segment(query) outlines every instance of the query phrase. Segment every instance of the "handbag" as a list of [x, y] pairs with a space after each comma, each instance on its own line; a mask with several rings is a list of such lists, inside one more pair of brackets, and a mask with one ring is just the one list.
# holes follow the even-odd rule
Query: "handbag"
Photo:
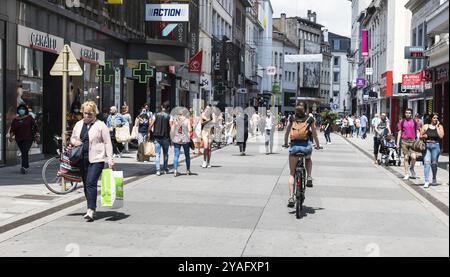
[[118, 143], [121, 143], [128, 142], [131, 138], [128, 125], [124, 125], [124, 126], [115, 128], [115, 138]]
[[76, 164], [81, 160], [83, 151], [83, 146], [82, 145], [73, 147], [72, 148], [67, 150], [67, 155], [70, 162], [70, 163], [75, 164]]
[[412, 146], [412, 150], [416, 152], [424, 152], [426, 149], [426, 143], [422, 140], [418, 140], [414, 141], [414, 142]]
[[131, 133], [130, 139], [137, 139], [138, 135], [138, 127], [136, 126], [134, 126]]
[[143, 149], [144, 149], [144, 153], [143, 154], [148, 157], [156, 157], [156, 151], [154, 142], [146, 141], [142, 144], [144, 144]]

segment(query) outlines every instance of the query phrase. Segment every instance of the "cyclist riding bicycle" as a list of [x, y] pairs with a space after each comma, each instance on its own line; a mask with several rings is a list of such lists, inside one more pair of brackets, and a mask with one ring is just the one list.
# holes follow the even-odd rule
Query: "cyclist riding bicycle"
[[305, 163], [308, 176], [306, 186], [309, 187], [313, 187], [312, 170], [312, 162], [311, 157], [313, 149], [312, 148], [312, 142], [314, 139], [316, 149], [320, 149], [320, 143], [317, 135], [315, 119], [309, 116], [305, 111], [305, 107], [304, 103], [299, 103], [296, 108], [295, 114], [290, 117], [289, 120], [285, 135], [285, 147], [288, 146], [289, 137], [291, 142], [289, 149], [289, 160], [290, 172], [289, 185], [290, 197], [288, 201], [288, 207], [294, 207], [294, 183], [296, 167], [298, 159], [296, 155], [301, 153], [305, 155]]

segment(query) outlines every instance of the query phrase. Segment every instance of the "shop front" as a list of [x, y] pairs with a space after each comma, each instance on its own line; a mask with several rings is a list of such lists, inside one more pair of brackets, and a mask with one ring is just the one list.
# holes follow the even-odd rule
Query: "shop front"
[[[447, 63], [436, 67], [432, 69], [434, 72], [433, 77], [434, 99], [434, 112], [439, 113], [441, 121], [448, 135], [450, 125], [449, 124], [449, 108], [450, 104], [449, 101], [449, 63]], [[449, 153], [449, 142], [448, 137], [443, 140], [443, 147], [444, 153]]]
[[4, 164], [4, 157], [5, 139], [6, 137], [4, 133], [4, 115], [5, 117], [4, 110], [4, 90], [5, 84], [4, 79], [4, 60], [3, 58], [5, 53], [4, 52], [4, 43], [5, 35], [4, 37], [5, 26], [4, 22], [0, 20], [0, 164]]
[[101, 80], [97, 74], [98, 70], [105, 66], [105, 52], [94, 48], [73, 42], [71, 42], [70, 46], [83, 71], [83, 76], [75, 77], [71, 77], [68, 104], [67, 109], [68, 113], [67, 115], [68, 125], [67, 130], [71, 132], [76, 122], [82, 118], [80, 110], [81, 104], [87, 101], [92, 101], [96, 102], [97, 106], [100, 107]]
[[27, 105], [30, 113], [35, 119], [41, 134], [41, 145], [34, 143], [30, 151], [31, 155], [50, 153], [53, 143], [52, 136], [59, 133], [57, 131], [61, 124], [61, 109], [60, 104], [62, 99], [61, 92], [61, 78], [52, 77], [49, 73], [64, 45], [64, 39], [42, 32], [33, 29], [18, 25], [17, 66], [18, 79], [17, 92], [17, 100], [16, 107], [9, 107], [14, 110], [18, 105], [23, 104]]

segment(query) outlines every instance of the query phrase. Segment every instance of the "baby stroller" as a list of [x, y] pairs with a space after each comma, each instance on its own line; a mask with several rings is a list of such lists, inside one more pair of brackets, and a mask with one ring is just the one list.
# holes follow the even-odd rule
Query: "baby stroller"
[[400, 166], [401, 164], [401, 155], [399, 151], [397, 148], [396, 140], [394, 135], [384, 135], [381, 141], [381, 160], [378, 162], [386, 166], [395, 165]]

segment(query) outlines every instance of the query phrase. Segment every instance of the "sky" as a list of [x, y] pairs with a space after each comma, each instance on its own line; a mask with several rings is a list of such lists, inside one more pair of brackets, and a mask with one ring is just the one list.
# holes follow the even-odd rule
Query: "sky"
[[344, 36], [351, 37], [351, 2], [347, 0], [271, 0], [274, 11], [273, 17], [278, 19], [281, 15], [281, 13], [286, 13], [288, 18], [298, 16], [306, 18], [307, 16], [307, 11], [310, 10], [317, 13], [317, 23], [321, 24], [331, 32]]

